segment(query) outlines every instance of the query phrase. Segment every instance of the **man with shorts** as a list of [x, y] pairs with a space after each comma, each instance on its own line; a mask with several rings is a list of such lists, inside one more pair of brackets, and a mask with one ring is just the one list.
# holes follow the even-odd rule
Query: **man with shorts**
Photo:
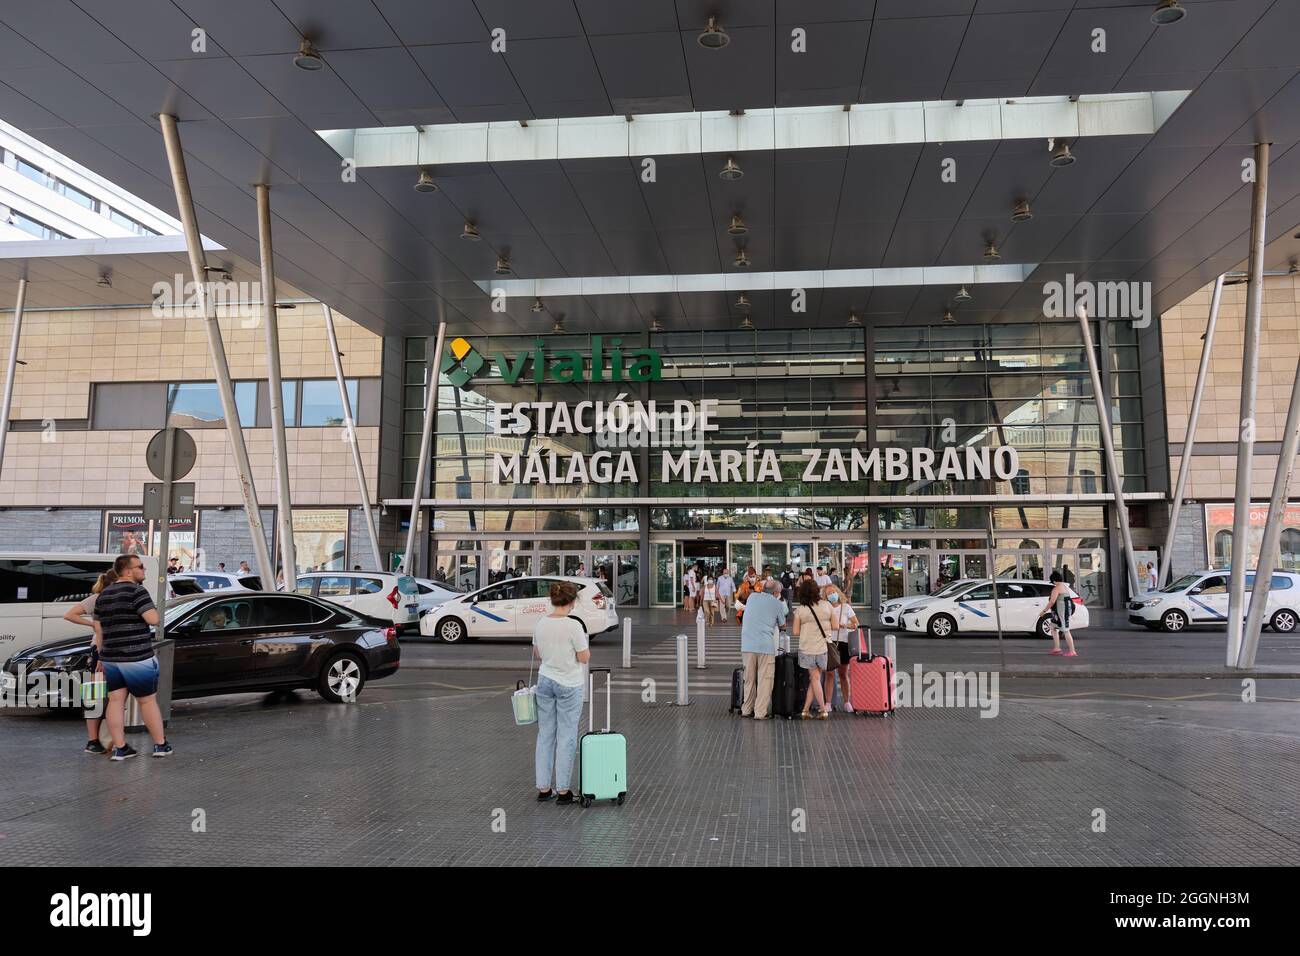
[[117, 580], [99, 593], [95, 608], [102, 632], [101, 659], [109, 697], [106, 718], [114, 747], [111, 760], [120, 761], [139, 755], [135, 749], [126, 744], [124, 733], [124, 708], [128, 693], [138, 701], [146, 727], [154, 741], [152, 757], [169, 757], [174, 750], [166, 739], [160, 710], [156, 696], [160, 664], [153, 648], [154, 627], [159, 623], [159, 613], [143, 584], [146, 574], [143, 563], [137, 555], [121, 555], [113, 562]]

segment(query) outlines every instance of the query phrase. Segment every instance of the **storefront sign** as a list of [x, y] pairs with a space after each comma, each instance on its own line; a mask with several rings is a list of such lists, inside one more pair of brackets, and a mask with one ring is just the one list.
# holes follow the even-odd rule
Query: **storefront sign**
[[[145, 555], [157, 553], [161, 543], [161, 522], [146, 519], [141, 511], [128, 512], [108, 512], [105, 531], [104, 549], [106, 553]], [[196, 546], [197, 524], [195, 518], [172, 518], [169, 525], [169, 558], [176, 557], [185, 569], [196, 569], [198, 561]]]
[[[591, 353], [587, 357], [577, 350], [565, 349], [550, 350], [543, 339], [535, 339], [535, 348], [510, 355], [504, 352], [495, 353], [493, 360], [503, 382], [510, 384], [524, 382], [541, 383], [549, 381], [560, 383], [640, 382], [660, 380], [662, 373], [662, 359], [658, 351], [650, 348], [624, 348], [622, 340], [616, 337], [606, 340], [600, 334], [591, 337]], [[469, 381], [488, 363], [466, 339], [459, 337], [450, 342], [439, 369], [455, 387], [465, 389]]]
[[[1210, 567], [1228, 567], [1232, 553], [1232, 540], [1235, 504], [1205, 504], [1205, 525]], [[1284, 509], [1281, 542], [1281, 567], [1290, 568], [1299, 565], [1296, 545], [1300, 540], [1300, 504], [1292, 502]], [[1251, 503], [1249, 511], [1248, 531], [1250, 547], [1247, 568], [1256, 568], [1269, 510], [1267, 503]]]

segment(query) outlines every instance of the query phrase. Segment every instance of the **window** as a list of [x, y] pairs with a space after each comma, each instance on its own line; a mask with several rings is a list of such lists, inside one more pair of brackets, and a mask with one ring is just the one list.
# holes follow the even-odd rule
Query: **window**
[[254, 601], [255, 619], [258, 625], [271, 628], [309, 625], [324, 622], [333, 616], [333, 612], [315, 603], [291, 597], [265, 598]]
[[1214, 536], [1214, 567], [1225, 567], [1231, 564], [1232, 548], [1232, 532], [1228, 530], [1221, 530]]
[[1030, 586], [1020, 584], [1011, 582], [998, 582], [998, 598], [1002, 600], [1013, 599], [1026, 599], [1033, 598], [1038, 596]]
[[282, 405], [285, 427], [297, 427], [297, 410], [298, 382], [293, 380], [287, 381], [282, 380]]
[[93, 211], [98, 211], [98, 201], [87, 193], [62, 181], [56, 181], [53, 187], [55, 191], [82, 206]]
[[100, 574], [112, 568], [112, 561], [84, 561], [47, 559], [42, 564], [42, 592], [44, 601], [75, 603], [88, 597]]
[[1081, 469], [1080, 473], [1081, 483], [1081, 492], [1084, 494], [1097, 494], [1096, 472], [1088, 469]]
[[987, 600], [993, 598], [993, 590], [992, 585], [982, 585], [967, 592], [958, 598], [958, 600]]
[[113, 223], [134, 233], [141, 236], [160, 235], [157, 231], [146, 226], [133, 218], [110, 207], [104, 207], [106, 215]]
[[1226, 594], [1228, 589], [1227, 578], [1220, 576], [1213, 576], [1204, 580], [1200, 586], [1196, 589], [1196, 593], [1203, 594]]
[[41, 600], [41, 561], [32, 559], [0, 559], [0, 605], [16, 604], [38, 604]]
[[518, 590], [514, 582], [507, 582], [488, 589], [478, 596], [475, 603], [481, 603], [511, 600], [515, 599]]
[[378, 594], [384, 592], [384, 585], [382, 580], [375, 578], [359, 577], [354, 579], [355, 594]]
[[28, 178], [51, 189], [54, 185], [54, 178], [43, 169], [19, 157], [15, 157], [17, 171]]
[[1029, 472], [1025, 469], [1019, 469], [1016, 476], [1011, 483], [1013, 494], [1020, 495], [1028, 495], [1030, 492]]
[[[344, 412], [339, 398], [336, 380], [305, 380], [299, 383], [302, 397], [300, 420], [301, 426], [341, 426], [344, 422]], [[346, 382], [349, 400], [355, 417], [357, 405], [357, 380], [349, 378]]]
[[62, 232], [39, 221], [16, 211], [11, 211], [8, 222], [12, 225], [29, 233], [38, 238], [50, 240], [59, 239], [68, 239], [72, 238], [69, 234]]
[[309, 577], [298, 577], [296, 591], [301, 594], [309, 595], [312, 594], [314, 578]]
[[352, 594], [352, 578], [345, 576], [329, 577], [323, 577], [319, 579], [318, 596], [327, 597], [345, 596]]
[[245, 599], [218, 602], [208, 606], [198, 616], [200, 630], [204, 632], [218, 631], [249, 627], [253, 621], [251, 602]]
[[[167, 396], [168, 424], [180, 427], [220, 427], [225, 424], [219, 392], [215, 382], [170, 383]], [[234, 382], [234, 394], [241, 426], [252, 427], [256, 421], [256, 382]]]

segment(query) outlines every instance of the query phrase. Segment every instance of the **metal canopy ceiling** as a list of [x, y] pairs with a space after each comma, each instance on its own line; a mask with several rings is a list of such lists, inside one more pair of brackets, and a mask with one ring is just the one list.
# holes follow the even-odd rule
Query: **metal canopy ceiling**
[[[1256, 139], [1273, 140], [1267, 268], [1283, 268], [1300, 250], [1300, 56], [1300, 4], [1290, 0], [1185, 0], [1185, 20], [1159, 29], [1149, 22], [1152, 0], [466, 0], [45, 0], [0, 11], [0, 116], [161, 209], [176, 211], [155, 113], [177, 114], [202, 230], [236, 254], [257, 261], [254, 181], [271, 182], [278, 276], [379, 333], [426, 334], [441, 315], [457, 333], [546, 331], [552, 322], [518, 299], [496, 314], [476, 282], [491, 279], [497, 255], [508, 253], [515, 278], [734, 272], [727, 222], [739, 210], [751, 229], [745, 243], [754, 271], [978, 265], [987, 235], [995, 236], [1004, 261], [1042, 263], [1023, 285], [981, 289], [959, 319], [1041, 318], [1042, 283], [1071, 271], [1078, 279], [1151, 281], [1157, 309], [1167, 308], [1245, 258], [1250, 196], [1239, 166]], [[343, 183], [338, 156], [314, 130], [582, 116], [1181, 89], [1193, 94], [1154, 135], [1077, 139], [1073, 167], [1052, 169], [1043, 142], [1014, 140], [742, 152], [743, 181], [725, 183], [716, 176], [725, 155], [661, 156], [655, 185], [641, 182], [635, 158], [465, 164], [435, 170], [440, 192], [415, 194], [416, 169], [362, 168], [356, 183]], [[727, 294], [581, 296], [545, 303], [570, 329], [646, 329], [654, 315], [668, 328], [733, 327], [741, 319]], [[853, 309], [874, 321], [935, 321], [952, 289], [919, 287], [810, 291], [807, 314], [790, 314], [788, 294], [753, 293], [753, 321], [759, 328], [809, 322], [838, 327]], [[291, 63], [304, 34], [321, 49], [326, 69], [308, 74]], [[704, 50], [694, 38], [715, 13], [732, 40], [723, 50]], [[1008, 216], [1015, 199], [1030, 198], [1036, 218], [1013, 227]], [[958, 182], [940, 183], [939, 162], [958, 159]], [[466, 217], [477, 223], [483, 242], [458, 239]], [[806, 29], [808, 54], [789, 49], [794, 27]], [[506, 30], [506, 53], [491, 52], [490, 30]], [[194, 28], [207, 30], [206, 52], [191, 52]], [[1097, 28], [1106, 30], [1107, 53], [1090, 52]]]

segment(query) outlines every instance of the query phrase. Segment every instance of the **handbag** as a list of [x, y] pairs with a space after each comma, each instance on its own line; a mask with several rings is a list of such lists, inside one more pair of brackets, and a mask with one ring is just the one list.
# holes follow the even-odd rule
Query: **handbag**
[[517, 681], [516, 688], [511, 697], [511, 702], [513, 714], [516, 725], [527, 725], [536, 723], [538, 719], [536, 696], [536, 686], [532, 684], [533, 645], [529, 644], [530, 669], [527, 686], [523, 680]]
[[811, 608], [809, 609], [814, 621], [826, 642], [827, 664], [826, 670], [837, 670], [841, 665], [839, 658], [837, 643], [827, 638], [824, 630], [814, 610]]

